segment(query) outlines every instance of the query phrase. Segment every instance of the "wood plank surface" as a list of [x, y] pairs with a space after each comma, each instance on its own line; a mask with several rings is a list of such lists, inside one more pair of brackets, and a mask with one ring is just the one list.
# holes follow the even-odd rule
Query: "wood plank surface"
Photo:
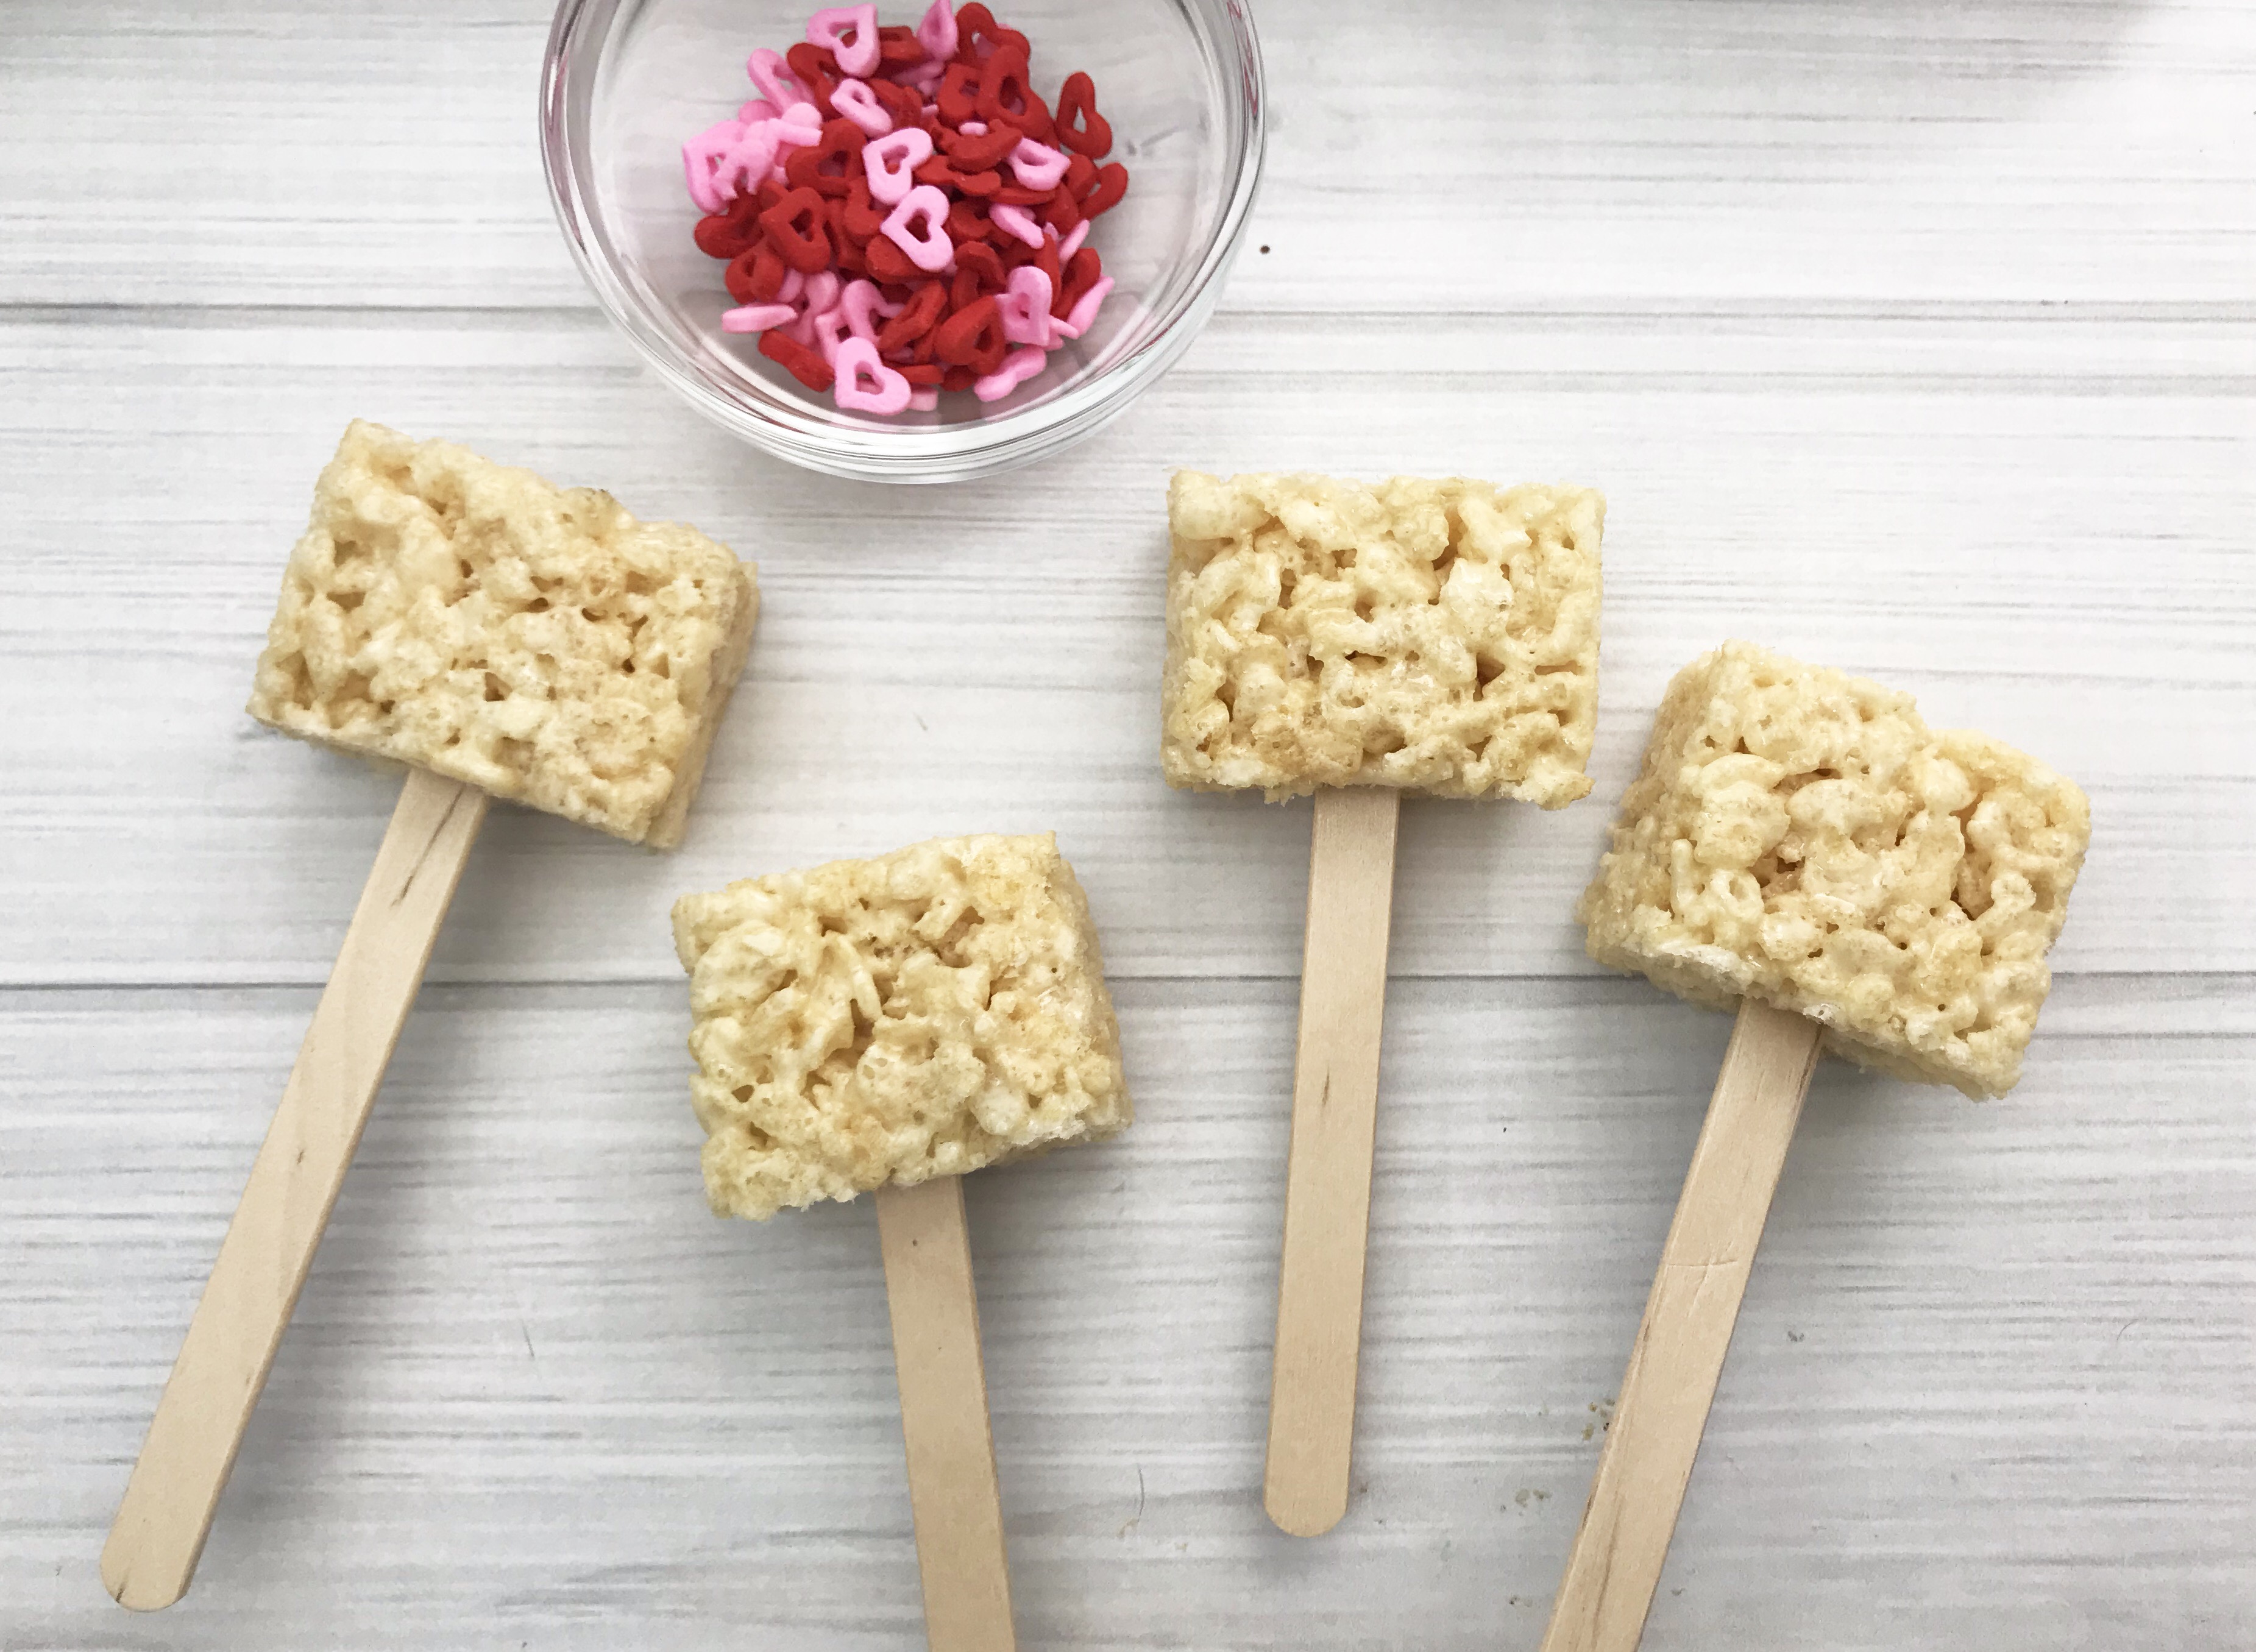
[[[1172, 466], [1433, 470], [1584, 479], [1610, 494], [1594, 797], [1559, 813], [1414, 799], [1404, 808], [1393, 967], [1414, 974], [1587, 971], [1570, 914], [1671, 672], [1730, 634], [1909, 688], [1936, 725], [1978, 725], [2072, 773], [2093, 796], [2097, 839], [2057, 967], [2256, 969], [2244, 844], [2256, 795], [2249, 745], [2219, 735], [2256, 721], [2256, 566], [2245, 554], [2256, 431], [2256, 303], [2227, 326], [2115, 314], [1872, 318], [1519, 314], [1463, 319], [1449, 348], [1394, 319], [1385, 335], [1417, 344], [1429, 373], [1398, 383], [1364, 344], [1294, 318], [1223, 315], [1172, 375], [1089, 445], [1003, 484], [906, 491], [813, 478], [740, 449], [637, 372], [627, 348], [591, 315], [211, 318], [197, 325], [0, 317], [0, 439], [13, 554], [0, 568], [0, 669], [21, 712], [7, 828], [25, 852], [0, 862], [0, 981], [317, 981], [324, 977], [391, 802], [389, 780], [256, 729], [240, 707], [314, 476], [354, 413], [458, 438], [566, 481], [601, 481], [641, 514], [690, 519], [760, 562], [765, 602], [757, 643], [680, 853], [659, 858], [506, 808], [487, 825], [479, 871], [433, 965], [435, 979], [673, 978], [665, 909], [679, 891], [955, 830], [1054, 829], [1112, 909], [1106, 957], [1116, 972], [1287, 974], [1298, 966], [1307, 806], [1169, 793], [1155, 776], [1167, 475]], [[2151, 921], [2154, 887], [2231, 892]]]
[[[403, 1041], [186, 1601], [158, 1620], [120, 1613], [95, 1575], [102, 1532], [314, 999], [310, 990], [11, 992], [12, 1104], [0, 1119], [11, 1401], [0, 1431], [0, 1618], [13, 1645], [188, 1648], [477, 1643], [675, 1648], [758, 1642], [895, 1648], [916, 1646], [920, 1610], [876, 1224], [867, 1203], [742, 1225], [703, 1210], [679, 987], [428, 988]], [[1277, 1534], [1259, 1500], [1297, 983], [1128, 982], [1118, 998], [1139, 1122], [1123, 1138], [968, 1181], [990, 1392], [1022, 1643], [1030, 1646], [1535, 1646], [1731, 1023], [1626, 981], [1393, 983], [1374, 1190], [1354, 1505], [1319, 1543]], [[2067, 981], [2047, 1012], [2055, 1055], [2011, 1100], [1981, 1106], [1823, 1064], [1774, 1206], [1646, 1638], [1651, 1648], [1749, 1643], [2238, 1646], [2247, 1639], [2256, 1462], [2256, 980], [2217, 1000], [2170, 979]]]
[[[1014, 1599], [1029, 1647], [1533, 1648], [1540, 1638], [1729, 1023], [1591, 969], [1570, 915], [1669, 673], [1731, 634], [1879, 676], [2073, 774], [2092, 794], [2096, 834], [2024, 1087], [1992, 1105], [1822, 1066], [1779, 1191], [1644, 1642], [1655, 1652], [1727, 1646], [2246, 1648], [2256, 1634], [2256, 8], [2195, 0], [1625, 0], [1611, 4], [1258, 1], [1273, 116], [1265, 192], [1222, 309], [1176, 370], [1095, 441], [1028, 472], [967, 488], [893, 491], [806, 477], [736, 446], [677, 404], [592, 307], [550, 219], [533, 143], [540, 0], [17, 2], [0, 32], [0, 1648], [914, 1648], [922, 1622], [874, 1220], [865, 1203], [748, 1226], [704, 1214], [666, 906], [680, 890], [957, 830], [1056, 830], [1090, 894], [1118, 1000], [1139, 1122], [1127, 1136], [967, 1183]], [[706, 528], [762, 564], [761, 631], [682, 852], [653, 857], [511, 808], [493, 811], [186, 1599], [155, 1620], [116, 1609], [96, 1574], [102, 1533], [383, 830], [396, 780], [253, 730], [240, 706], [314, 475], [353, 415], [448, 437]], [[1321, 1543], [1276, 1534], [1259, 1505], [1309, 807], [1168, 793], [1155, 764], [1167, 471], [1177, 464], [1579, 480], [1610, 498], [1596, 794], [1562, 813], [1407, 800], [1402, 809], [1351, 1509]], [[1480, 95], [1437, 97], [1437, 61], [1482, 65]]]
[[[1726, 0], [1491, 5], [1422, 0], [1346, 11], [1315, 0], [1274, 0], [1254, 9], [1265, 51], [1273, 138], [1259, 231], [1273, 248], [1237, 279], [1234, 307], [1348, 308], [1487, 309], [1533, 294], [1607, 293], [1646, 300], [1798, 293], [1852, 300], [2134, 299], [2245, 303], [2256, 236], [2247, 201], [2256, 167], [2245, 123], [2256, 35], [2244, 8], [2211, 0]], [[546, 9], [518, 0], [316, 0], [281, 18], [257, 0], [206, 0], [191, 18], [157, 0], [86, 8], [66, 0], [17, 0], [0, 58], [18, 96], [0, 105], [0, 166], [13, 234], [0, 250], [0, 300], [37, 304], [581, 305], [583, 292], [553, 227], [539, 173], [533, 113]], [[167, 176], [165, 280], [152, 279], [141, 225], [157, 152], [191, 158]], [[1435, 98], [1429, 78], [1435, 46], [1488, 69], [1502, 95]], [[326, 185], [308, 198], [279, 156], [303, 156]], [[1012, 16], [1071, 9], [1061, 0], [1031, 0]]]

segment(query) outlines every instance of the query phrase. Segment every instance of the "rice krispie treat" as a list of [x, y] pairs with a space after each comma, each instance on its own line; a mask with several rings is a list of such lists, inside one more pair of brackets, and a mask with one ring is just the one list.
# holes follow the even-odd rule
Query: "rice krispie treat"
[[557, 488], [528, 471], [496, 465], [457, 446], [412, 441], [376, 424], [355, 420], [318, 481], [311, 524], [293, 553], [248, 710], [278, 730], [365, 755], [409, 763], [655, 848], [677, 845], [722, 710], [744, 663], [758, 605], [751, 565], [686, 525], [640, 522], [601, 491]]
[[708, 1137], [701, 1160], [714, 1211], [762, 1220], [780, 1210], [955, 1174], [1124, 1130], [1132, 1116], [1096, 931], [1082, 890], [1051, 835], [939, 838], [878, 857], [740, 881], [716, 893], [684, 896], [673, 909], [677, 952], [691, 977], [693, 1105]]
[[1171, 483], [1167, 660], [1163, 684], [1162, 765], [1170, 784], [1200, 791], [1260, 787], [1273, 801], [1326, 787], [1388, 786], [1464, 798], [1512, 797], [1555, 808], [1585, 795], [1596, 710], [1603, 498], [1595, 490], [1399, 477], [1376, 485], [1313, 476], [1251, 475], [1223, 478], [1183, 470]]
[[1625, 795], [1609, 848], [1578, 907], [1591, 957], [1699, 1003], [1722, 1007], [1750, 996], [1821, 1021], [1835, 1054], [1900, 1077], [1952, 1085], [1975, 1098], [2011, 1090], [2051, 980], [2044, 957], [2059, 932], [2090, 837], [2089, 804], [2076, 786], [2021, 752], [1975, 732], [1928, 731], [1907, 695], [1733, 641], [1679, 672], [1661, 703], [1639, 776]]

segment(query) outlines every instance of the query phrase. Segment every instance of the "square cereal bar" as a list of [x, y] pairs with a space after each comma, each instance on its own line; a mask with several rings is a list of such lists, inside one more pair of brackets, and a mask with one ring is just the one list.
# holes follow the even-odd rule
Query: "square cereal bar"
[[1820, 1020], [1834, 1053], [1898, 1077], [1955, 1086], [1970, 1097], [2002, 1095], [2013, 1086], [2050, 981], [2045, 954], [2060, 931], [2090, 837], [2089, 804], [2077, 787], [2020, 752], [1974, 732], [1930, 732], [1905, 694], [1733, 641], [1679, 672], [1660, 705], [1639, 776], [1625, 795], [1609, 848], [1578, 908], [1591, 957], [1699, 1003], [1724, 1007], [1749, 996]]
[[1125, 1129], [1132, 1117], [1097, 939], [1082, 892], [1051, 835], [939, 838], [879, 857], [737, 882], [716, 893], [684, 896], [673, 909], [677, 952], [691, 977], [693, 1106], [709, 1138], [701, 1157], [714, 1211], [763, 1220], [779, 1210], [974, 1169]]
[[1184, 470], [1171, 482], [1167, 659], [1162, 688], [1162, 766], [1170, 785], [1200, 791], [1259, 787], [1274, 801], [1324, 787], [1390, 786], [1468, 799], [1509, 796], [1557, 808], [1585, 794], [1596, 710], [1603, 497], [1589, 489], [1399, 477], [1376, 485], [1313, 476], [1248, 475], [1225, 479]]
[[603, 491], [559, 489], [525, 470], [498, 466], [456, 446], [412, 441], [378, 425], [355, 420], [317, 483], [311, 525], [293, 552], [248, 710], [275, 729], [357, 753], [408, 763], [631, 840], [663, 848], [678, 844], [720, 715], [744, 662], [758, 604], [751, 565], [686, 525], [638, 522]]

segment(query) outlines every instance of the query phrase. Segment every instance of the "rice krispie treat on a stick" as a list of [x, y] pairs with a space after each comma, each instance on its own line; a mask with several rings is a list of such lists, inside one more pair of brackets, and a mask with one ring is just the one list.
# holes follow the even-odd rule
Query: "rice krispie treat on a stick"
[[1261, 788], [1273, 802], [1328, 787], [1386, 787], [1462, 799], [1516, 798], [1555, 809], [1583, 796], [1595, 724], [1602, 497], [1592, 490], [1399, 477], [1376, 486], [1307, 475], [1215, 477], [1185, 470], [1174, 476], [1169, 493], [1171, 555], [1161, 750], [1168, 782], [1192, 790]]
[[1907, 1079], [1953, 1085], [1972, 1098], [2001, 1096], [2013, 1086], [2051, 978], [2043, 959], [2060, 930], [2089, 837], [2089, 808], [2078, 787], [2027, 755], [1977, 732], [1928, 731], [1907, 695], [1831, 670], [1805, 667], [1749, 644], [1731, 643], [1679, 673], [1661, 704], [1639, 778], [1625, 795], [1610, 847], [1578, 909], [1593, 959], [1717, 1008], [1752, 997], [1816, 1020], [1832, 1052]]
[[454, 445], [414, 441], [379, 426], [356, 420], [317, 484], [313, 522], [293, 553], [248, 710], [268, 726], [328, 745], [411, 765], [653, 848], [678, 846], [720, 714], [745, 657], [758, 604], [749, 565], [691, 526], [638, 521], [606, 492], [555, 487], [528, 471], [496, 465]]
[[1579, 907], [1591, 957], [1700, 1004], [1738, 1007], [1738, 1020], [1680, 1200], [1544, 1645], [1548, 1652], [1635, 1647], [1656, 1585], [1773, 1195], [1821, 1048], [1903, 1078], [1953, 1086], [1977, 1099], [2012, 1089], [2050, 981], [2045, 956], [2060, 932], [2090, 837], [2089, 805], [2076, 786], [2023, 753], [1976, 732], [1929, 731], [1906, 694], [1731, 642], [1680, 672], [1663, 699], [1639, 778], [1625, 794], [1608, 851]]
[[744, 662], [758, 608], [751, 567], [691, 527], [638, 522], [606, 493], [554, 486], [459, 448], [355, 421], [320, 477], [311, 523], [293, 553], [249, 709], [262, 723], [325, 745], [410, 766], [398, 807], [150, 1430], [102, 1557], [104, 1583], [129, 1607], [161, 1608], [186, 1592], [241, 1437], [307, 1270], [490, 797], [518, 801], [655, 848], [677, 844], [721, 714]]
[[1050, 835], [935, 839], [883, 856], [740, 881], [712, 893], [682, 896], [673, 911], [677, 952], [691, 978], [693, 1103], [708, 1136], [702, 1165], [714, 1211], [764, 1220], [778, 1211], [955, 1175], [1124, 1129], [1132, 1117], [1097, 938], [1082, 891]]
[[960, 1179], [968, 1171], [1118, 1133], [1132, 1119], [1114, 1015], [1087, 900], [1051, 835], [936, 839], [878, 857], [755, 879], [679, 900], [673, 913], [677, 951], [691, 978], [693, 1105], [708, 1137], [701, 1161], [714, 1211], [764, 1221], [779, 1210], [875, 1192], [892, 1315], [928, 1638], [934, 1648], [1008, 1648], [1012, 1643], [1007, 1571]]
[[1278, 1526], [1298, 1536], [1329, 1530], [1346, 1508], [1398, 796], [1403, 789], [1468, 799], [1517, 798], [1555, 809], [1584, 795], [1596, 711], [1603, 498], [1590, 489], [1401, 478], [1374, 485], [1311, 476], [1212, 477], [1183, 471], [1173, 479], [1161, 758], [1170, 784], [1201, 790], [1260, 788], [1271, 801], [1316, 794], [1265, 1503]]

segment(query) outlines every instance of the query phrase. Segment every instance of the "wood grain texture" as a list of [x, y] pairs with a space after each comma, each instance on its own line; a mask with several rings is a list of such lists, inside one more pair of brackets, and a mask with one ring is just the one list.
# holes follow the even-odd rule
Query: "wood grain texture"
[[1399, 792], [1385, 787], [1320, 790], [1314, 801], [1279, 1295], [1263, 1492], [1265, 1508], [1282, 1532], [1316, 1536], [1336, 1526], [1349, 1503], [1368, 1222], [1385, 1007]]
[[881, 1188], [874, 1197], [892, 1330], [927, 1645], [931, 1652], [1012, 1652], [1016, 1644], [1011, 1603], [1006, 1548], [982, 1355], [976, 1283], [965, 1219], [962, 1178], [948, 1175], [910, 1188]]
[[[239, 711], [313, 478], [356, 412], [570, 477], [600, 477], [636, 512], [693, 520], [761, 564], [761, 631], [679, 855], [654, 857], [509, 808], [488, 824], [478, 876], [432, 966], [438, 980], [672, 979], [665, 909], [678, 891], [956, 830], [1055, 830], [1110, 911], [1107, 963], [1128, 974], [1290, 974], [1298, 967], [1307, 806], [1171, 793], [1154, 782], [1168, 466], [1456, 470], [1579, 478], [1608, 489], [1607, 589], [1593, 798], [1556, 814], [1415, 798], [1404, 806], [1393, 967], [1420, 975], [1588, 971], [1570, 913], [1673, 670], [1734, 633], [1910, 688], [1936, 726], [1980, 726], [2074, 775], [2093, 797], [2096, 842], [2056, 968], [2256, 970], [2243, 844], [2256, 780], [2231, 731], [2256, 719], [2245, 628], [2256, 612], [2256, 568], [2242, 552], [2256, 496], [2256, 308], [2234, 326], [2058, 317], [1907, 321], [1514, 314], [1462, 321], [1453, 342], [1463, 365], [1399, 380], [1376, 373], [1404, 322], [1343, 338], [1312, 323], [1223, 314], [1177, 371], [1090, 445], [1017, 478], [999, 518], [991, 490], [881, 490], [806, 478], [744, 452], [672, 402], [593, 317], [447, 317], [282, 324], [0, 323], [0, 417], [13, 554], [0, 565], [0, 666], [18, 718], [0, 889], [19, 921], [0, 927], [0, 981], [319, 982], [391, 804], [384, 780], [257, 729]], [[2229, 891], [2151, 921], [2155, 889]], [[1641, 377], [1662, 357], [1698, 364], [1692, 384]], [[1804, 379], [1796, 364], [1815, 351], [1841, 363], [1838, 376]], [[2171, 389], [2171, 375], [2197, 368], [2231, 385]]]
[[342, 948], [170, 1374], [102, 1554], [102, 1583], [121, 1605], [145, 1612], [173, 1605], [188, 1588], [222, 1491], [419, 988], [430, 953], [487, 809], [488, 796], [472, 786], [410, 769]]
[[[2096, 832], [2023, 1087], [1984, 1107], [1826, 1065], [1814, 1084], [1646, 1633], [1649, 1652], [1725, 1646], [2247, 1648], [2256, 1598], [2256, 874], [2251, 874], [2256, 519], [2256, 9], [2193, 0], [1681, 0], [1340, 7], [1258, 0], [1274, 116], [1265, 192], [1222, 310], [1176, 370], [1090, 444], [1003, 482], [911, 495], [806, 477], [737, 448], [675, 403], [589, 307], [540, 194], [532, 106], [547, 8], [533, 0], [18, 4], [0, 30], [0, 700], [10, 718], [0, 833], [0, 1648], [76, 1648], [914, 1647], [922, 1620], [871, 1212], [857, 1204], [751, 1226], [703, 1214], [666, 906], [680, 890], [961, 830], [1058, 830], [1101, 922], [1140, 1120], [1125, 1138], [967, 1183], [1019, 1623], [1044, 1648], [1534, 1647], [1728, 1025], [1589, 967], [1569, 914], [1670, 672], [1734, 633], [1911, 688], [1933, 723], [1978, 726], [2044, 757], [2091, 792]], [[314, 473], [356, 414], [612, 489], [638, 514], [694, 520], [762, 564], [762, 629], [680, 854], [655, 857], [510, 808], [494, 810], [243, 1450], [193, 1594], [156, 1622], [118, 1612], [98, 1579], [101, 1538], [392, 804], [390, 780], [252, 730], [239, 707]], [[1403, 804], [1351, 1512], [1322, 1544], [1277, 1535], [1259, 1507], [1308, 808], [1167, 793], [1155, 773], [1166, 474], [1174, 464], [1577, 479], [1610, 496], [1596, 795], [1563, 812]], [[1496, 69], [1498, 93], [1446, 109], [1430, 95], [1435, 40]]]
[[[102, 1531], [314, 997], [299, 988], [9, 992], [11, 1105], [0, 1113], [2, 1321], [14, 1392], [0, 1430], [0, 1623], [18, 1645], [206, 1649], [483, 1642], [694, 1649], [758, 1638], [827, 1648], [913, 1648], [922, 1620], [881, 1268], [866, 1203], [744, 1225], [703, 1208], [680, 985], [662, 986], [426, 987], [250, 1430], [193, 1592], [159, 1620], [119, 1613], [95, 1573]], [[1629, 980], [1392, 982], [1370, 1246], [1355, 1503], [1337, 1531], [1315, 1544], [1277, 1534], [1258, 1500], [1297, 983], [1124, 982], [1117, 995], [1140, 1119], [1124, 1137], [966, 1181], [1016, 1608], [1026, 1646], [1535, 1646], [1731, 1024]], [[2256, 1471], [2256, 983], [2123, 978], [2062, 983], [2023, 1089], [1986, 1105], [1822, 1065], [1773, 1214], [1646, 1641], [1648, 1649], [1755, 1644], [2176, 1644], [2229, 1649], [2247, 1640]]]
[[1820, 1054], [1821, 1026], [1800, 1016], [1751, 1000], [1742, 1003], [1668, 1232], [1542, 1644], [1542, 1652], [1637, 1652], [1773, 1197]]
[[[1274, 0], [1256, 9], [1266, 59], [1273, 137], [1261, 214], [1273, 254], [1251, 260], [1231, 293], [1238, 307], [1337, 311], [1375, 292], [1421, 311], [1487, 311], [1531, 295], [1608, 293], [1646, 302], [1785, 293], [1848, 300], [2117, 299], [2246, 303], [2256, 163], [2244, 125], [2256, 32], [2243, 8], [2195, 1], [1825, 0], [1622, 0], [1600, 9], [1552, 0], [1507, 7], [1420, 0], [1351, 13], [1310, 0]], [[503, 0], [318, 0], [283, 24], [258, 0], [208, 0], [192, 22], [157, 0], [88, 10], [62, 0], [18, 0], [0, 62], [24, 95], [0, 105], [5, 215], [22, 229], [0, 248], [0, 299], [28, 303], [580, 306], [583, 293], [553, 228], [539, 169], [532, 109], [548, 8]], [[1506, 95], [1437, 103], [1416, 77], [1434, 40], [1499, 70]], [[137, 224], [152, 152], [192, 158], [169, 175], [167, 279], [153, 292]], [[330, 186], [310, 203], [271, 165], [274, 150], [321, 158]], [[1435, 160], [1458, 144], [1491, 167], [1492, 191], [1469, 201], [1463, 162]], [[1013, 17], [1068, 8], [1070, 0], [1023, 0]], [[171, 88], [200, 89], [194, 110], [174, 109]]]

